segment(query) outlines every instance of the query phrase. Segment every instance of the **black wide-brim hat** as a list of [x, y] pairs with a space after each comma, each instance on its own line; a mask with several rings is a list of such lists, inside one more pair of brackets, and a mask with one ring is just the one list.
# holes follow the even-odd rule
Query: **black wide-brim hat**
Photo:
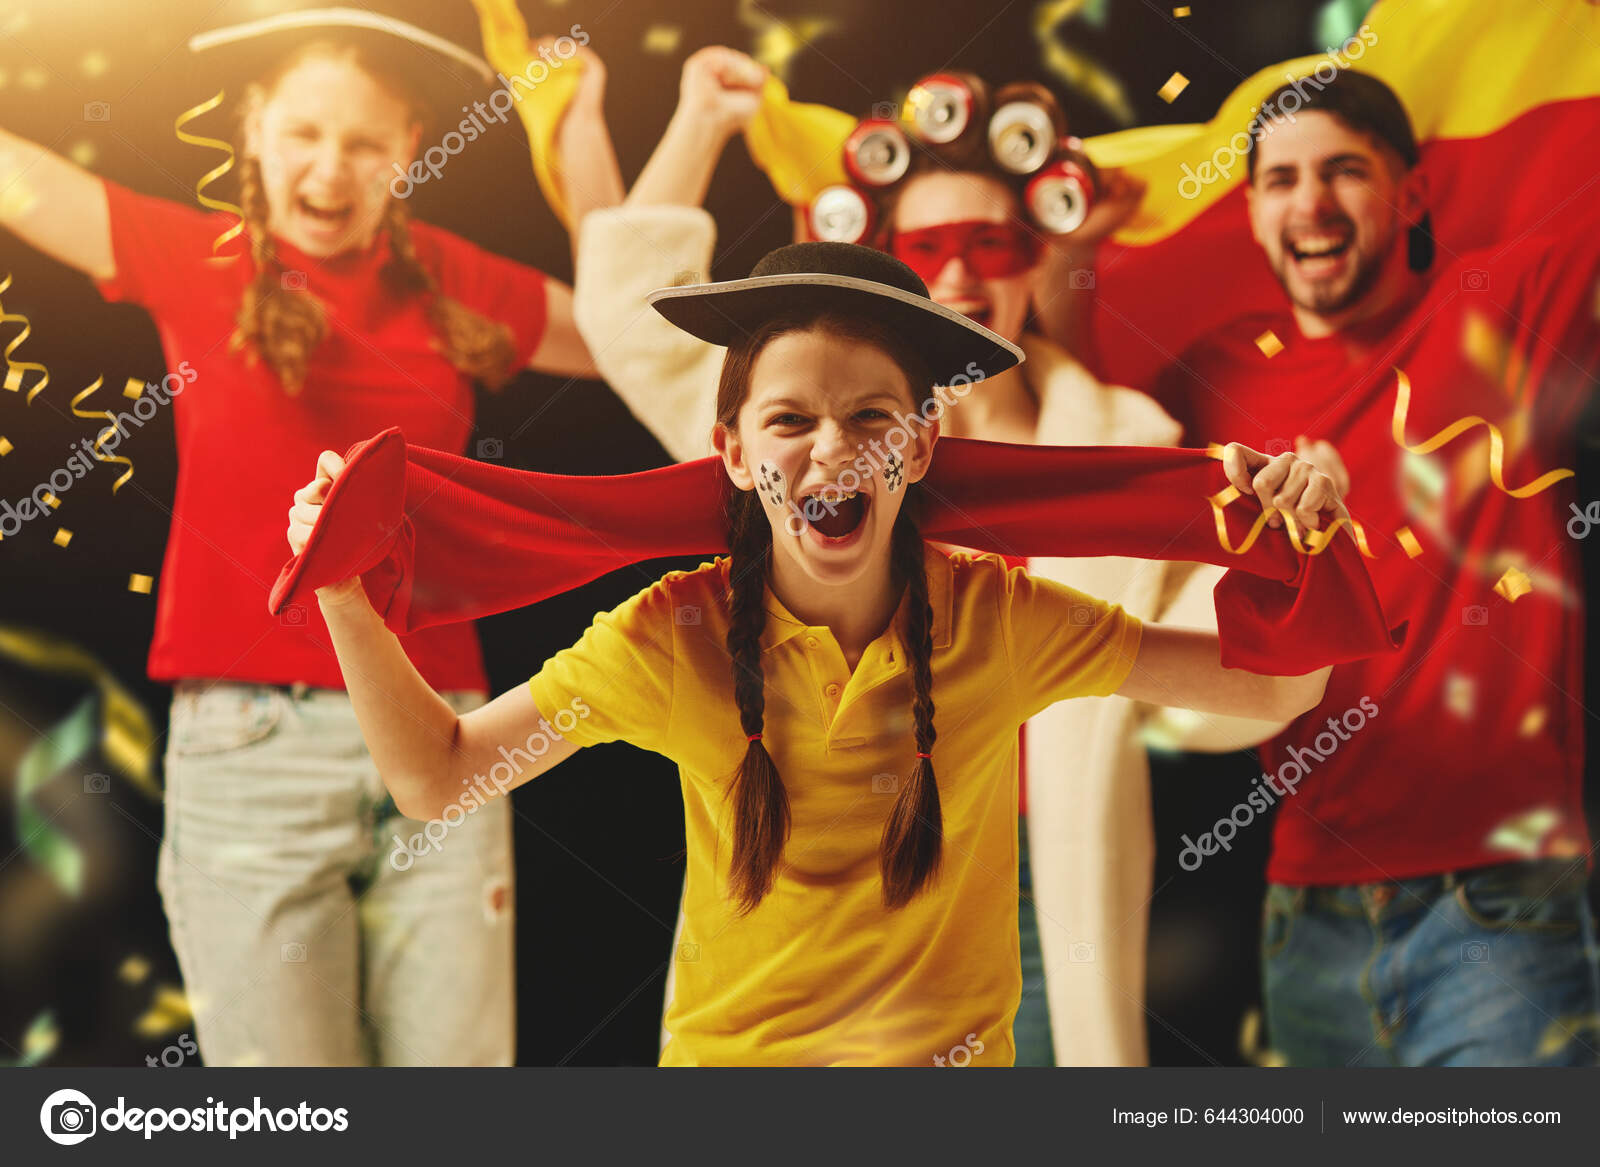
[[196, 34], [188, 40], [189, 51], [226, 85], [237, 86], [260, 75], [288, 53], [306, 42], [321, 39], [357, 44], [401, 76], [427, 106], [429, 114], [448, 120], [462, 105], [480, 99], [498, 83], [494, 70], [479, 56], [444, 37], [393, 17], [363, 9], [335, 7], [292, 11]]
[[775, 317], [795, 311], [832, 310], [873, 318], [910, 342], [927, 361], [936, 384], [947, 385], [958, 376], [971, 380], [994, 376], [1021, 363], [1025, 356], [1019, 346], [931, 299], [922, 280], [906, 264], [874, 248], [839, 242], [804, 242], [781, 247], [765, 256], [746, 279], [656, 289], [647, 300], [668, 321], [694, 336], [720, 346], [732, 346]]

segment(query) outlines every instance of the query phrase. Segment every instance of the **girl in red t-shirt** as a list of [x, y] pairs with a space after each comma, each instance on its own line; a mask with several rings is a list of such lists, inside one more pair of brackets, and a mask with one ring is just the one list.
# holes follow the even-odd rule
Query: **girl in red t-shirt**
[[[186, 373], [169, 381], [179, 450], [177, 485], [149, 663], [150, 676], [176, 685], [166, 757], [166, 826], [157, 875], [206, 1062], [213, 1064], [510, 1064], [513, 1056], [512, 896], [509, 807], [492, 807], [448, 832], [400, 816], [367, 754], [319, 611], [299, 605], [277, 618], [266, 613], [266, 594], [280, 562], [283, 504], [318, 453], [397, 423], [420, 440], [462, 451], [472, 427], [474, 382], [497, 389], [524, 367], [579, 377], [593, 372], [563, 284], [409, 217], [396, 175], [425, 153], [425, 116], [479, 96], [500, 108], [488, 65], [403, 25], [286, 30], [270, 21], [215, 34], [257, 77], [245, 92], [237, 144], [244, 235], [212, 257], [213, 243], [238, 222], [106, 182], [43, 149], [0, 130], [0, 180], [26, 188], [0, 215], [16, 236], [92, 277], [105, 296], [141, 304], [157, 323], [168, 365]], [[599, 107], [604, 72], [588, 58], [559, 135], [584, 142], [567, 174], [573, 216], [621, 195]], [[406, 638], [406, 653], [461, 712], [482, 703], [487, 686], [476, 635], [467, 625]], [[580, 50], [558, 43], [548, 60], [570, 61]]]

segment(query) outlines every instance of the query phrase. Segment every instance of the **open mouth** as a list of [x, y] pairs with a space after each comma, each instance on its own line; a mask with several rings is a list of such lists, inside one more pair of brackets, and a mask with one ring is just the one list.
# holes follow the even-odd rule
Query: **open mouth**
[[1303, 234], [1291, 240], [1286, 240], [1286, 249], [1301, 270], [1309, 275], [1327, 274], [1337, 269], [1353, 245], [1354, 237], [1351, 231], [1338, 231]]
[[830, 491], [825, 495], [818, 491], [800, 499], [800, 510], [808, 526], [826, 542], [844, 542], [860, 531], [870, 507], [870, 495], [863, 492]]
[[314, 223], [331, 229], [342, 228], [348, 223], [354, 212], [354, 204], [349, 202], [341, 203], [309, 198], [303, 195], [297, 197], [296, 205], [299, 212]]

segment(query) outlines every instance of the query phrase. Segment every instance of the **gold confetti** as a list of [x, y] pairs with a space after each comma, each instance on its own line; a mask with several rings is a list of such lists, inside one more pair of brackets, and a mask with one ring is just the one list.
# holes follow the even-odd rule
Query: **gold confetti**
[[13, 444], [5, 436], [0, 436], [0, 457], [8, 455], [14, 448]]
[[103, 384], [104, 376], [98, 376], [91, 384], [71, 399], [70, 408], [74, 416], [87, 419], [105, 418], [110, 423], [95, 438], [92, 451], [95, 459], [107, 463], [125, 464], [129, 468], [113, 482], [113, 496], [134, 475], [134, 465], [130, 458], [115, 454], [106, 455], [101, 452], [101, 447], [114, 434], [119, 434], [117, 417], [109, 411], [84, 410], [79, 408], [80, 403], [95, 392]]
[[118, 977], [127, 983], [134, 984], [141, 982], [148, 976], [150, 969], [150, 963], [140, 955], [132, 954], [125, 958], [118, 970]]
[[[8, 367], [3, 388], [14, 393], [22, 388], [24, 372], [32, 371], [40, 374], [40, 379], [28, 392], [26, 402], [30, 406], [36, 396], [45, 388], [49, 381], [48, 370], [40, 363], [14, 360], [12, 355], [31, 333], [31, 326], [26, 316], [6, 312], [0, 303], [0, 325], [20, 321], [22, 329], [5, 347], [3, 357]], [[8, 274], [0, 282], [0, 296], [11, 287], [12, 277]]]
[[140, 594], [150, 594], [153, 584], [153, 576], [135, 573], [130, 575], [128, 585], [128, 591]]
[[1256, 345], [1263, 355], [1270, 359], [1282, 352], [1285, 347], [1283, 343], [1273, 331], [1269, 329], [1258, 336], [1255, 340]]
[[1537, 705], [1528, 709], [1521, 722], [1519, 731], [1522, 737], [1536, 736], [1545, 726], [1548, 715], [1546, 709], [1541, 705]]
[[121, 394], [126, 398], [136, 400], [140, 398], [146, 385], [142, 379], [134, 377], [129, 377]]
[[1189, 83], [1188, 79], [1179, 72], [1174, 72], [1158, 92], [1158, 96], [1168, 104], [1172, 103], [1187, 87]]
[[1133, 125], [1136, 115], [1123, 85], [1113, 73], [1093, 57], [1068, 44], [1057, 30], [1071, 20], [1083, 14], [1091, 0], [1044, 0], [1035, 6], [1031, 18], [1031, 32], [1038, 46], [1043, 66], [1066, 86], [1101, 105], [1121, 126]]
[[1494, 850], [1509, 851], [1531, 858], [1539, 853], [1544, 839], [1560, 821], [1560, 816], [1555, 810], [1545, 807], [1529, 811], [1498, 824], [1490, 833], [1486, 841], [1488, 847]]
[[1494, 586], [1494, 591], [1513, 603], [1522, 596], [1531, 592], [1532, 586], [1528, 576], [1516, 567], [1511, 567], [1501, 577]]
[[68, 155], [75, 164], [86, 169], [92, 167], [97, 157], [97, 149], [93, 143], [85, 141], [79, 141], [70, 147]]
[[135, 1032], [144, 1037], [153, 1038], [162, 1037], [177, 1031], [192, 1022], [193, 1016], [189, 1002], [182, 990], [170, 985], [161, 985], [156, 988], [153, 1001], [146, 1013], [135, 1022]]
[[[1600, 1012], [1584, 1015], [1574, 1015], [1552, 1020], [1541, 1038], [1534, 1057], [1544, 1059], [1558, 1053], [1578, 1038], [1578, 1034], [1588, 1032], [1600, 1035]], [[1585, 1042], [1585, 1048], [1592, 1048], [1589, 1042]]]
[[92, 78], [101, 76], [109, 69], [109, 61], [107, 55], [99, 50], [90, 50], [80, 59], [80, 68], [84, 75]]
[[60, 504], [59, 499], [51, 492], [46, 491], [42, 497], [46, 505], [52, 509], [58, 508]]
[[72, 537], [73, 533], [69, 530], [65, 528], [58, 528], [53, 538], [53, 542], [58, 546], [64, 548], [68, 546]]
[[1423, 553], [1423, 549], [1410, 528], [1402, 526], [1395, 533], [1395, 537], [1409, 558], [1416, 558]]
[[[241, 209], [237, 205], [213, 198], [205, 193], [205, 188], [231, 170], [235, 159], [233, 146], [228, 141], [191, 134], [183, 128], [186, 124], [217, 108], [224, 99], [225, 91], [219, 90], [214, 96], [180, 113], [174, 123], [175, 134], [181, 142], [222, 150], [227, 156], [220, 164], [202, 176], [195, 185], [196, 198], [201, 205], [210, 209], [223, 210], [239, 217], [239, 221], [219, 235], [211, 244], [215, 258], [222, 247], [243, 233], [244, 225]], [[239, 257], [237, 253], [221, 258], [228, 262], [236, 261]]]
[[1471, 719], [1475, 707], [1476, 685], [1473, 679], [1462, 674], [1452, 673], [1446, 679], [1445, 704], [1448, 709], [1462, 719]]
[[1411, 387], [1407, 375], [1396, 367], [1398, 388], [1392, 423], [1393, 438], [1401, 448], [1412, 454], [1427, 454], [1449, 442], [1461, 434], [1479, 425], [1489, 429], [1489, 474], [1495, 485], [1503, 492], [1514, 498], [1523, 499], [1539, 493], [1560, 480], [1575, 476], [1572, 469], [1552, 470], [1520, 488], [1513, 489], [1506, 486], [1503, 478], [1504, 438], [1499, 427], [1479, 416], [1470, 415], [1453, 423], [1419, 445], [1409, 445], [1405, 439], [1405, 426], [1410, 401]]
[[23, 70], [19, 77], [19, 82], [24, 88], [36, 90], [43, 88], [48, 81], [48, 74], [43, 68], [31, 67]]
[[658, 25], [647, 28], [643, 40], [643, 49], [647, 52], [666, 55], [676, 52], [680, 42], [682, 31], [680, 27], [673, 25]]
[[1173, 17], [1181, 19], [1186, 18], [1191, 15], [1191, 10], [1189, 6], [1182, 6], [1176, 7], [1172, 10]]
[[750, 55], [785, 83], [789, 81], [789, 67], [794, 57], [820, 37], [835, 30], [838, 22], [822, 16], [796, 16], [786, 20], [775, 17], [762, 10], [757, 0], [739, 0], [737, 16], [743, 26], [754, 31], [753, 44]]

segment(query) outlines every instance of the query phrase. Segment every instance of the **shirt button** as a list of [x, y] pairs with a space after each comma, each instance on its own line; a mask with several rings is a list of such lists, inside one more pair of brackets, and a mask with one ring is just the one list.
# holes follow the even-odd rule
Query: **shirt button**
[[831, 698], [836, 698], [839, 696], [841, 689], [837, 683], [830, 683], [826, 688], [826, 694]]
[[816, 649], [820, 646], [820, 642], [815, 636], [808, 636], [806, 639], [807, 648]]

